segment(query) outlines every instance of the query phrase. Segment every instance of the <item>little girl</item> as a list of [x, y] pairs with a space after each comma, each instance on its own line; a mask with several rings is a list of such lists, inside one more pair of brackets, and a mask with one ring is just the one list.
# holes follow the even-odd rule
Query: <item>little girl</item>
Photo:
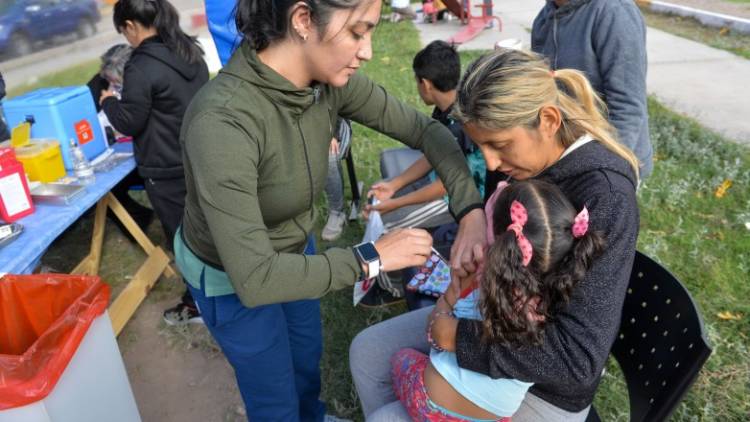
[[576, 284], [582, 279], [595, 257], [602, 251], [604, 241], [599, 234], [588, 230], [588, 213], [585, 207], [578, 213], [557, 186], [534, 179], [510, 184], [501, 181], [485, 207], [489, 248], [485, 263], [470, 287], [462, 292], [457, 301], [451, 289], [438, 302], [431, 316], [427, 331], [428, 340], [433, 347], [429, 357], [413, 349], [403, 349], [392, 356], [392, 373], [395, 393], [415, 421], [507, 421], [519, 407], [531, 383], [516, 379], [492, 379], [485, 375], [459, 368], [455, 353], [440, 350], [432, 340], [430, 332], [435, 318], [468, 318], [482, 320], [484, 343], [506, 343], [515, 347], [523, 354], [523, 346], [541, 343], [544, 328], [567, 303]]

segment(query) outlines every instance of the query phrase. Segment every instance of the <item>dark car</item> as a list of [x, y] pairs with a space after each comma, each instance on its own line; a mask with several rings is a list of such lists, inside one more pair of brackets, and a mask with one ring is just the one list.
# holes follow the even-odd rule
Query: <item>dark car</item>
[[17, 57], [31, 53], [38, 44], [48, 41], [60, 36], [75, 34], [80, 38], [88, 37], [96, 33], [96, 23], [101, 19], [96, 0], [0, 0], [0, 54], [7, 57]]

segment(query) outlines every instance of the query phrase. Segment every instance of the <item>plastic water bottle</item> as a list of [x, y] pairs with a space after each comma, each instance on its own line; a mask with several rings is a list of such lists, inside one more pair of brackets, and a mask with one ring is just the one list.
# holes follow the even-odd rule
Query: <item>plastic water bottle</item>
[[89, 185], [95, 182], [94, 168], [93, 167], [85, 156], [81, 148], [71, 139], [70, 142], [71, 148], [71, 152], [73, 159], [73, 170], [75, 175], [82, 185]]

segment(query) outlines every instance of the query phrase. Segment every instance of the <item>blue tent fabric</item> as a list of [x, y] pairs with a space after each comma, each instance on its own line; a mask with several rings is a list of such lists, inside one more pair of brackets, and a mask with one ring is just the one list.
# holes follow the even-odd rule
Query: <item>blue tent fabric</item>
[[225, 65], [234, 51], [240, 44], [242, 38], [237, 32], [235, 21], [235, 16], [236, 0], [206, 0], [205, 5], [208, 27], [214, 41], [222, 65]]

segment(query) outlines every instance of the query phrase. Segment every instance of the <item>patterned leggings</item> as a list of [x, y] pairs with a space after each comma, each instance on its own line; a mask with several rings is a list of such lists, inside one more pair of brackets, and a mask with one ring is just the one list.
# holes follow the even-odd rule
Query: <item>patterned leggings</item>
[[[393, 386], [396, 395], [414, 421], [419, 422], [469, 422], [488, 421], [483, 419], [477, 419], [463, 416], [448, 410], [438, 405], [429, 399], [424, 383], [423, 374], [429, 362], [429, 356], [413, 349], [402, 349], [393, 355], [391, 359]], [[510, 422], [510, 418], [501, 418], [500, 422]]]

